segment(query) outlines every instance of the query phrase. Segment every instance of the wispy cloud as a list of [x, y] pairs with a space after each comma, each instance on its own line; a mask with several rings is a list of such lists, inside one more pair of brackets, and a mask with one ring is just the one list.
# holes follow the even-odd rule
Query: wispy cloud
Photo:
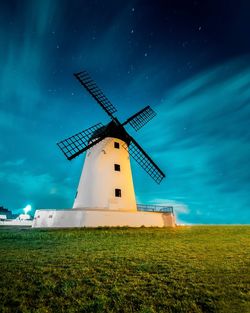
[[[250, 222], [250, 217], [244, 204], [242, 207], [243, 201], [249, 200], [250, 178], [249, 164], [250, 154], [249, 142], [250, 138], [249, 124], [250, 108], [250, 90], [249, 86], [250, 76], [249, 56], [216, 66], [212, 69], [203, 72], [175, 87], [166, 94], [165, 99], [157, 109], [159, 113], [151, 123], [151, 127], [144, 128], [141, 138], [145, 148], [153, 157], [167, 174], [167, 179], [158, 187], [153, 189], [163, 197], [164, 192], [167, 198], [175, 200], [179, 198], [188, 206], [189, 210], [187, 221], [208, 222], [208, 221], [229, 222], [235, 218], [240, 222]], [[239, 199], [241, 199], [241, 217], [236, 213], [239, 207]], [[228, 209], [236, 214], [229, 216]], [[149, 196], [145, 193], [144, 197], [148, 202]], [[151, 197], [154, 192], [148, 191]], [[138, 177], [139, 184], [143, 184]]]
[[1, 88], [0, 101], [1, 105], [7, 112], [14, 104], [16, 114], [27, 114], [27, 111], [32, 111], [37, 104], [40, 103], [42, 94], [41, 78], [42, 69], [45, 69], [47, 57], [47, 52], [44, 48], [44, 44], [51, 27], [50, 23], [55, 13], [56, 5], [57, 1], [31, 1], [26, 2], [26, 9], [21, 12], [26, 16], [19, 16], [20, 20], [15, 21], [16, 27], [19, 27], [19, 32], [13, 34], [12, 24], [9, 24], [9, 29], [1, 33], [1, 39], [3, 43], [0, 48], [0, 58], [5, 61], [2, 65], [0, 79], [0, 90]]
[[188, 206], [183, 203], [174, 200], [164, 199], [160, 199], [156, 198], [149, 201], [150, 203], [163, 206], [172, 206], [176, 217], [177, 224], [185, 224], [184, 220], [183, 219], [185, 216], [186, 215], [190, 214], [190, 210], [189, 210]]
[[[55, 208], [69, 206], [71, 207], [74, 191], [70, 183], [67, 179], [59, 180], [50, 173], [46, 172], [45, 173], [33, 172], [29, 169], [25, 169], [27, 166], [24, 159], [16, 159], [18, 160], [6, 161], [0, 167], [0, 185], [4, 186], [8, 185], [8, 193], [12, 194], [13, 201], [15, 197], [19, 198], [16, 202], [21, 204], [23, 198], [32, 202], [36, 206], [43, 206], [46, 198], [47, 205]], [[0, 191], [1, 200], [2, 198], [3, 200], [6, 194], [3, 188]]]
[[18, 159], [11, 161], [7, 161], [2, 164], [3, 167], [17, 167], [24, 164], [25, 160], [26, 159]]
[[8, 171], [1, 170], [1, 175], [0, 179], [15, 186], [14, 189], [15, 191], [17, 187], [23, 194], [29, 194], [33, 197], [41, 194], [41, 193], [49, 195], [52, 194], [60, 194], [66, 198], [71, 194], [71, 189], [62, 183], [59, 184], [49, 173], [43, 173], [35, 174], [27, 171], [19, 170], [17, 172], [16, 167], [17, 167], [23, 164], [22, 160], [18, 160], [15, 162], [7, 162]]

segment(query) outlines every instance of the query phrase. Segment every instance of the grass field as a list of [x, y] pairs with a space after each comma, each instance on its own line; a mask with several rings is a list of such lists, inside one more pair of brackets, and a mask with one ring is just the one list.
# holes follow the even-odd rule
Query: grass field
[[155, 229], [151, 228], [129, 229], [125, 228], [105, 229], [53, 230], [9, 229], [0, 228], [0, 260], [1, 264], [0, 285], [0, 312], [149, 312], [250, 312], [250, 227], [246, 226], [196, 226], [194, 227], [178, 227], [174, 229]]

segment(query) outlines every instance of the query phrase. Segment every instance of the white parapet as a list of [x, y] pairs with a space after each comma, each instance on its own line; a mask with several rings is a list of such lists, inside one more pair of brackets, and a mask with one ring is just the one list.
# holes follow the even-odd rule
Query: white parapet
[[13, 226], [18, 227], [16, 226], [25, 227], [31, 227], [33, 224], [33, 220], [24, 220], [14, 219], [10, 220], [12, 219], [8, 219], [6, 220], [0, 221], [0, 226]]
[[95, 209], [83, 208], [85, 209], [51, 210], [36, 210], [36, 211], [32, 227], [37, 228], [62, 228], [85, 227], [121, 227], [125, 226], [134, 227], [139, 227], [143, 226], [148, 227], [174, 227], [176, 224], [174, 213], [145, 212], [139, 211], [127, 211]]

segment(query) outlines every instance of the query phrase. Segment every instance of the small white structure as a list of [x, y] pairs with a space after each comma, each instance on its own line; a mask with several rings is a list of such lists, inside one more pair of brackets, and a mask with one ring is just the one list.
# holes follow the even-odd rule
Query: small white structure
[[14, 220], [10, 219], [8, 219], [4, 221], [0, 221], [0, 226], [6, 226], [23, 227], [32, 227], [33, 225], [33, 220], [28, 220], [12, 219]]
[[30, 215], [26, 214], [20, 214], [19, 216], [14, 219], [6, 219], [8, 218], [2, 219], [0, 217], [0, 226], [14, 226], [31, 227], [33, 224], [33, 220], [32, 220]]
[[28, 214], [21, 214], [15, 219], [20, 220], [31, 220], [31, 216]]
[[159, 227], [170, 226], [175, 226], [175, 219], [173, 211], [166, 210], [165, 212], [146, 212], [138, 211], [135, 196], [130, 163], [130, 155], [134, 158], [141, 167], [158, 183], [166, 176], [136, 141], [127, 132], [124, 127], [126, 124], [130, 124], [135, 130], [139, 130], [143, 126], [157, 114], [148, 106], [129, 118], [124, 123], [120, 123], [113, 114], [116, 110], [86, 72], [74, 74], [80, 82], [90, 93], [104, 110], [111, 118], [111, 122], [104, 126], [101, 124], [97, 124], [58, 143], [58, 145], [69, 161], [87, 150], [87, 152], [78, 188], [73, 206], [73, 209], [63, 210], [37, 210], [34, 218], [33, 227], [87, 227], [110, 226], [129, 226], [133, 227], [148, 226], [155, 226]]

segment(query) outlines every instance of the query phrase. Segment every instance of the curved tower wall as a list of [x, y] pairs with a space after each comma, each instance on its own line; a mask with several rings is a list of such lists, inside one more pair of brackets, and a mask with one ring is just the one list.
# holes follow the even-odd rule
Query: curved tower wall
[[[73, 209], [86, 208], [95, 208], [107, 210], [135, 211], [137, 210], [133, 183], [130, 162], [129, 152], [123, 147], [126, 143], [119, 139], [109, 137], [94, 146], [87, 152], [75, 200], [73, 205]], [[120, 171], [115, 171], [115, 163], [120, 167]], [[115, 143], [119, 143], [119, 148], [115, 148]], [[121, 191], [121, 195], [119, 198], [119, 189]]]

